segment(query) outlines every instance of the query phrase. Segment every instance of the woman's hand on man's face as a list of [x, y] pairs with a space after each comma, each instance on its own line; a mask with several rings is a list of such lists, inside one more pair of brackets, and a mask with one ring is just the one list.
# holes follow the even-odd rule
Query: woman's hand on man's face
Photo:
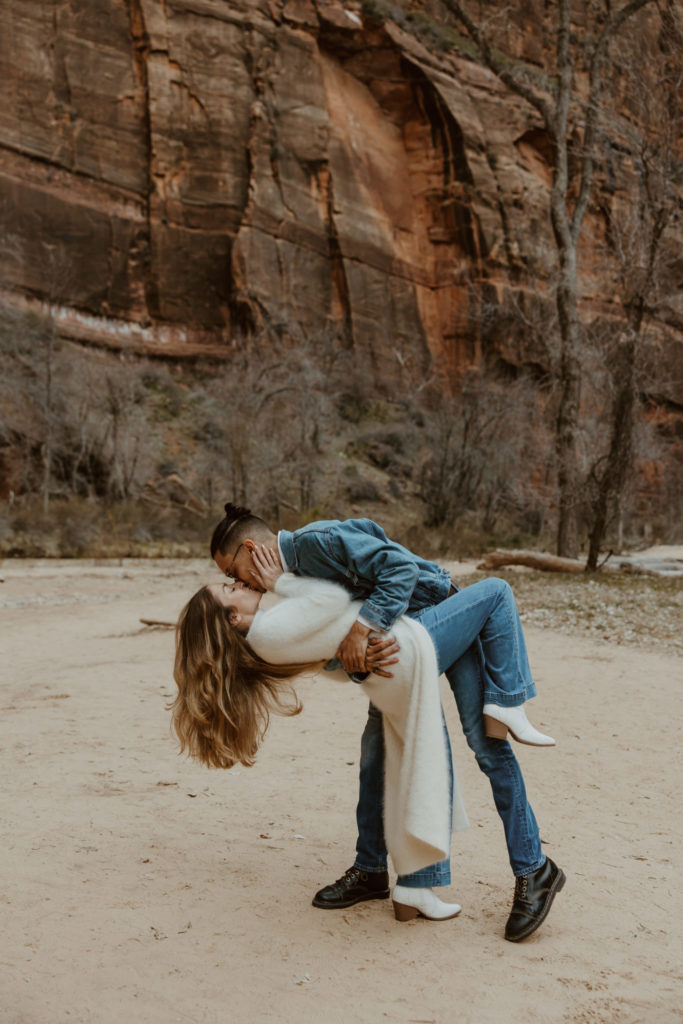
[[278, 552], [274, 549], [262, 544], [254, 544], [248, 548], [251, 555], [253, 566], [250, 572], [252, 583], [263, 590], [273, 591], [276, 580], [284, 573], [282, 567]]

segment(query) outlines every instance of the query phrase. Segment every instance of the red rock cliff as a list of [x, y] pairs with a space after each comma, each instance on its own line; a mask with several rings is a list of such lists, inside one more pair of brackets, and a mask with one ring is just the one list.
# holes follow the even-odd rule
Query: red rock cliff
[[[0, 49], [5, 95], [0, 110], [0, 212], [14, 258], [5, 259], [1, 284], [9, 303], [49, 302], [64, 334], [90, 342], [176, 355], [229, 350], [232, 337], [265, 323], [297, 324], [309, 332], [331, 327], [348, 343], [370, 352], [376, 366], [399, 363], [424, 368], [432, 354], [454, 377], [488, 345], [509, 362], [547, 364], [547, 352], [517, 328], [487, 336], [482, 308], [496, 308], [513, 291], [529, 309], [535, 283], [545, 284], [555, 259], [548, 213], [547, 143], [533, 110], [505, 91], [492, 74], [463, 55], [435, 56], [400, 27], [365, 21], [359, 5], [326, 0], [8, 0], [3, 4]], [[598, 255], [603, 226], [595, 206], [584, 234], [584, 303], [595, 315], [617, 316], [612, 276]], [[536, 3], [527, 3], [517, 20], [514, 40], [521, 57], [537, 58]], [[680, 338], [674, 307], [659, 325], [659, 340], [673, 351]]]

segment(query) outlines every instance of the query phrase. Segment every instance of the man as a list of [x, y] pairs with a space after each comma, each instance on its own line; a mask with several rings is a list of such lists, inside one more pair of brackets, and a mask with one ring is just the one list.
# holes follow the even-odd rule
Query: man
[[[521, 770], [508, 742], [491, 736], [505, 736], [508, 727], [518, 739], [543, 746], [555, 743], [532, 728], [520, 705], [536, 692], [528, 667], [521, 626], [509, 587], [502, 581], [493, 581], [480, 601], [470, 598], [479, 584], [456, 593], [446, 570], [419, 557], [386, 537], [383, 530], [370, 520], [322, 521], [293, 532], [282, 530], [276, 536], [265, 522], [247, 509], [228, 503], [211, 540], [211, 554], [221, 572], [247, 583], [255, 583], [251, 553], [258, 542], [278, 550], [284, 569], [296, 574], [336, 580], [363, 602], [357, 619], [336, 653], [348, 674], [365, 673], [369, 632], [390, 630], [397, 616], [405, 614], [421, 622], [430, 633], [456, 701], [465, 735], [481, 770], [489, 777], [495, 803], [503, 823], [511, 866], [516, 879], [513, 906], [504, 931], [508, 941], [522, 941], [541, 925], [565, 880], [564, 872], [542, 853], [537, 823], [527, 799]], [[361, 744], [360, 785], [357, 813], [358, 836], [355, 863], [338, 881], [321, 889], [312, 900], [316, 908], [337, 909], [389, 895], [386, 851], [382, 819], [383, 762], [384, 758], [381, 714], [371, 705]], [[432, 915], [421, 901], [426, 887], [450, 882], [450, 865], [445, 861], [399, 879], [403, 900], [414, 889], [414, 905], [424, 917], [443, 919], [446, 913]], [[515, 619], [513, 643], [504, 651], [496, 648], [496, 630], [488, 627], [502, 613], [504, 621]], [[493, 678], [491, 659], [503, 666]]]

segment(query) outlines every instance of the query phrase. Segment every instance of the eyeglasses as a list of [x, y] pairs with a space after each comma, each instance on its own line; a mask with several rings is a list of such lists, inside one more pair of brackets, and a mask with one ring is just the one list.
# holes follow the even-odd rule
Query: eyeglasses
[[235, 562], [240, 551], [243, 546], [244, 542], [241, 542], [238, 546], [235, 552], [230, 565], [226, 569], [224, 573], [225, 576], [230, 578], [235, 579], [234, 568]]

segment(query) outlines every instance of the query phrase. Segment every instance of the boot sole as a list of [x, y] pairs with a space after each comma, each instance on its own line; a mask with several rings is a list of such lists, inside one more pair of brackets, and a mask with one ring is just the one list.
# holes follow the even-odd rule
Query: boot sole
[[427, 920], [438, 922], [442, 921], [451, 920], [456, 917], [461, 913], [461, 908], [445, 917], [431, 917], [415, 907], [393, 901], [394, 912], [396, 920], [403, 922], [412, 920], [418, 917], [422, 917]]
[[485, 731], [486, 738], [493, 738], [503, 740], [507, 738], [508, 733], [513, 737], [515, 741], [524, 745], [529, 745], [537, 747], [545, 747], [554, 746], [557, 744], [538, 743], [520, 738], [515, 732], [504, 723], [487, 715], [484, 715]]
[[508, 941], [515, 942], [521, 941], [533, 933], [545, 920], [550, 910], [555, 897], [561, 890], [564, 886], [566, 881], [566, 876], [560, 868], [558, 875], [554, 883], [550, 888], [542, 914], [537, 918], [521, 933], [514, 937], [504, 936]]
[[387, 899], [391, 893], [388, 889], [376, 892], [360, 895], [356, 897], [335, 902], [318, 900], [315, 896], [312, 901], [312, 906], [321, 909], [344, 909], [355, 905], [360, 902], [381, 899]]

